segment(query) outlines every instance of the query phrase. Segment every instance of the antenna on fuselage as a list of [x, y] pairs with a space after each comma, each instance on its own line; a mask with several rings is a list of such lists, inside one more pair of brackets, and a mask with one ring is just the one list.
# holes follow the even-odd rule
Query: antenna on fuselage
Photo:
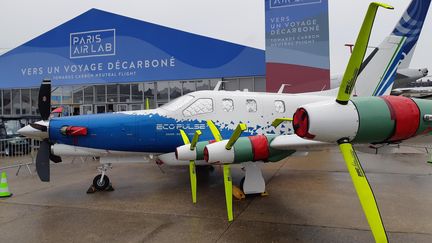
[[222, 84], [223, 83], [228, 81], [224, 81], [220, 80], [221, 81], [218, 81], [214, 89], [212, 90], [217, 91], [219, 91]]
[[280, 94], [282, 94], [286, 86], [289, 87], [291, 87], [291, 84], [284, 84], [286, 83], [282, 84], [281, 85], [277, 93]]

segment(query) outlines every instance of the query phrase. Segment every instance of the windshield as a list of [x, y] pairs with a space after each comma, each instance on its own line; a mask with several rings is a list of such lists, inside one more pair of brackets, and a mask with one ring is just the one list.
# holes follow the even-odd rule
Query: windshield
[[161, 108], [162, 108], [169, 111], [175, 111], [182, 107], [189, 102], [194, 99], [194, 96], [190, 95], [186, 95], [177, 98], [167, 103], [160, 107]]

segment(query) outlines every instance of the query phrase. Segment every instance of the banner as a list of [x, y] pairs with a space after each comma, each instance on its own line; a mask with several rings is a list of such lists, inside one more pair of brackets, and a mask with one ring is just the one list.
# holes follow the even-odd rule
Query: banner
[[92, 9], [69, 21], [0, 56], [0, 88], [38, 87], [42, 79], [47, 78], [53, 80], [54, 85], [60, 85], [133, 82], [231, 77], [244, 76], [265, 76], [265, 55], [263, 50], [258, 49], [198, 35], [99, 10]]
[[286, 92], [300, 92], [317, 91], [330, 88], [329, 32], [328, 19], [328, 0], [265, 0], [266, 42], [266, 82], [267, 91], [272, 92], [276, 91], [280, 88], [281, 84], [287, 84]]

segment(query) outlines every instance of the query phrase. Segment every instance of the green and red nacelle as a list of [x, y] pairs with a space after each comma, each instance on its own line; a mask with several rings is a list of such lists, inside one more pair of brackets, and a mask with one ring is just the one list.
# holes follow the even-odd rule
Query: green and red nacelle
[[402, 141], [418, 135], [427, 134], [432, 130], [432, 100], [415, 99], [399, 96], [382, 96], [380, 97], [356, 97], [351, 99], [347, 105], [341, 105], [334, 101], [319, 102], [305, 105], [297, 109], [293, 117], [293, 127], [296, 134], [302, 138], [325, 142], [339, 142], [343, 139], [355, 144], [370, 143], [393, 143]]
[[175, 153], [178, 160], [204, 160], [209, 163], [221, 163], [225, 164], [230, 163], [240, 163], [248, 161], [253, 161], [276, 162], [294, 153], [296, 150], [279, 150], [270, 147], [270, 144], [277, 135], [255, 135], [257, 136], [240, 137], [235, 143], [231, 149], [226, 149], [227, 139], [220, 142], [208, 141], [198, 142], [195, 149], [191, 150], [189, 145], [185, 145], [178, 147]]

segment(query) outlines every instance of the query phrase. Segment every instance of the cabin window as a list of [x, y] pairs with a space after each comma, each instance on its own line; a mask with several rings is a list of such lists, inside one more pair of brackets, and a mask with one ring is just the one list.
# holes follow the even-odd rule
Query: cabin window
[[284, 113], [285, 111], [285, 106], [284, 101], [280, 100], [276, 100], [274, 103], [275, 109], [276, 112], [279, 113]]
[[257, 110], [257, 104], [255, 100], [253, 99], [247, 99], [246, 102], [246, 108], [248, 112], [256, 112]]
[[234, 109], [234, 103], [232, 99], [223, 99], [222, 102], [223, 111], [228, 112], [232, 112]]
[[193, 116], [201, 114], [209, 113], [213, 112], [213, 100], [209, 98], [202, 98], [197, 100], [184, 110], [183, 113], [184, 116], [187, 117]]

